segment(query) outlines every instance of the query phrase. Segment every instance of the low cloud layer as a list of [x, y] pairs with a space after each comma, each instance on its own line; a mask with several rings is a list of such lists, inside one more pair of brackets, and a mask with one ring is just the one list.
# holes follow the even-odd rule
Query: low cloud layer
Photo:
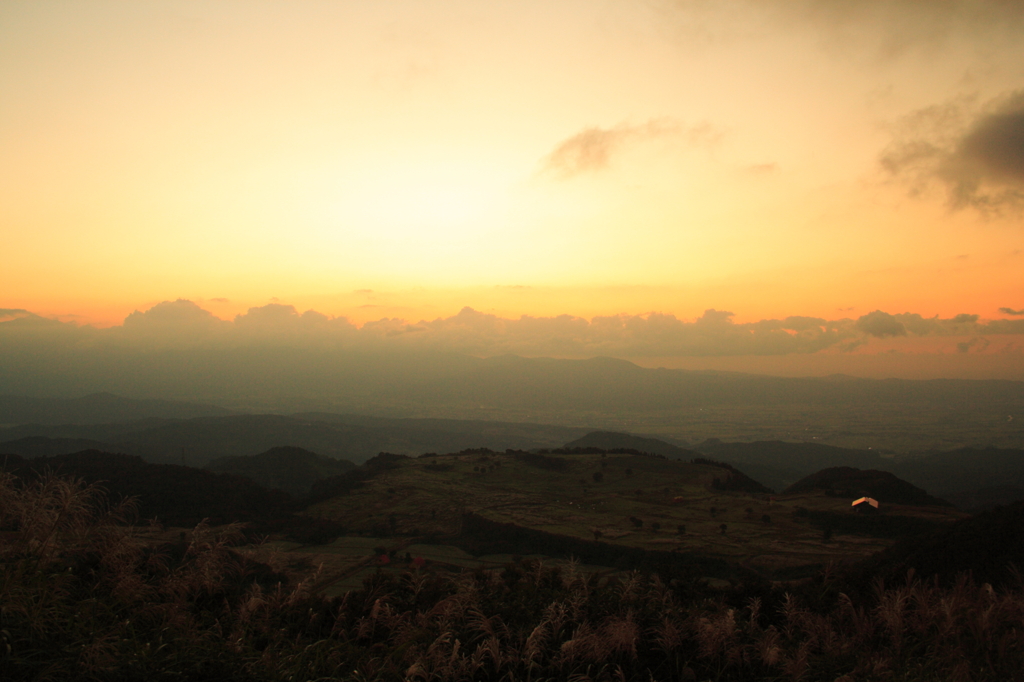
[[893, 142], [883, 153], [880, 160], [885, 171], [908, 185], [912, 194], [920, 194], [935, 182], [944, 186], [951, 206], [957, 209], [971, 207], [988, 214], [1024, 208], [1024, 91], [1015, 91], [978, 108], [968, 97], [924, 109], [909, 115], [901, 124]]
[[[454, 316], [416, 323], [389, 317], [357, 326], [343, 318], [333, 318], [311, 310], [300, 313], [292, 306], [277, 303], [254, 308], [230, 321], [220, 319], [189, 300], [160, 303], [147, 311], [131, 313], [120, 327], [98, 329], [50, 320], [22, 311], [5, 311], [8, 321], [0, 321], [0, 343], [24, 342], [26, 346], [50, 343], [88, 347], [109, 347], [144, 352], [164, 349], [257, 347], [395, 349], [455, 352], [481, 356], [512, 354], [528, 356], [578, 357], [604, 356], [629, 357], [773, 356], [859, 348], [873, 339], [939, 336], [966, 338], [960, 352], [985, 350], [990, 335], [1024, 335], [1024, 320], [982, 320], [978, 315], [964, 313], [951, 318], [927, 317], [914, 313], [892, 314], [878, 310], [855, 319], [826, 320], [821, 318], [798, 316], [736, 324], [733, 312], [710, 309], [691, 322], [664, 314], [600, 316], [589, 320], [573, 316], [504, 318], [466, 308]], [[1017, 315], [1023, 312], [1006, 309], [1004, 313]]]

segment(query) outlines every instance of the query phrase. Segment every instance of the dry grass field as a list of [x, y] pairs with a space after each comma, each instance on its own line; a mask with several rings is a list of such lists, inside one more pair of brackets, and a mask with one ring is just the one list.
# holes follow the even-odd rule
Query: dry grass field
[[[310, 507], [308, 514], [332, 519], [349, 529], [350, 537], [340, 538], [330, 546], [292, 548], [347, 575], [334, 586], [357, 587], [365, 572], [377, 569], [370, 561], [354, 574], [351, 567], [336, 566], [338, 555], [367, 558], [375, 547], [426, 558], [434, 565], [455, 569], [485, 567], [492, 562], [446, 546], [460, 534], [463, 515], [470, 512], [489, 520], [581, 540], [594, 540], [625, 548], [681, 552], [731, 561], [771, 578], [825, 564], [863, 558], [891, 545], [895, 537], [873, 537], [871, 532], [851, 532], [844, 525], [825, 531], [829, 518], [852, 516], [849, 500], [819, 493], [783, 496], [720, 490], [713, 483], [727, 472], [712, 465], [681, 462], [641, 455], [613, 454], [548, 455], [532, 459], [512, 452], [456, 454], [396, 461], [393, 468], [375, 476], [353, 491]], [[964, 516], [951, 508], [884, 505], [882, 516], [942, 523]]]

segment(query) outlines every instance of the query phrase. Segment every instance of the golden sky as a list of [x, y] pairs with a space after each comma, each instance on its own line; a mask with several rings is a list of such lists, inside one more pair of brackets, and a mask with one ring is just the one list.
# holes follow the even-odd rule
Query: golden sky
[[449, 318], [465, 307], [503, 318], [666, 314], [692, 323], [709, 309], [730, 311], [738, 324], [796, 316], [857, 319], [876, 310], [950, 319], [961, 313], [996, 321], [1024, 315], [1024, 6], [1020, 2], [780, 0], [429, 2], [8, 2], [0, 3], [0, 307], [101, 326], [119, 325], [130, 312], [184, 297], [224, 319], [277, 301], [361, 324], [395, 316], [411, 322]]

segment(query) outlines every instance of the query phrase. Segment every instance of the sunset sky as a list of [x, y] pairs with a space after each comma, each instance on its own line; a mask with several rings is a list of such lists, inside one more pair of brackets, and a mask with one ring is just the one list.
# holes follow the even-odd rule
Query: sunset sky
[[[891, 353], [949, 356], [948, 375], [960, 373], [957, 355], [992, 354], [985, 376], [1024, 371], [1024, 2], [1005, 1], [762, 0], [434, 2], [9, 2], [0, 3], [0, 322], [30, 314], [104, 328], [165, 301], [187, 300], [225, 322], [272, 303], [347, 319], [355, 328], [387, 318], [407, 322], [455, 320], [465, 307], [505, 326], [535, 318], [670, 320], [694, 326], [713, 309], [731, 329], [796, 316], [843, 322], [853, 336], [793, 353]], [[683, 358], [716, 354], [672, 344], [647, 352], [648, 361], [685, 366]], [[765, 371], [816, 372], [837, 367], [776, 360]], [[905, 316], [889, 333], [874, 312], [938, 320], [928, 331]], [[500, 350], [557, 354], [557, 346], [509, 343]], [[593, 343], [573, 352], [601, 354]]]

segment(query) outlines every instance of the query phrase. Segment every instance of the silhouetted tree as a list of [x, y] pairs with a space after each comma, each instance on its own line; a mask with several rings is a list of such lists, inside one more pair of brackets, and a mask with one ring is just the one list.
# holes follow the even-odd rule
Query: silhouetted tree
[[723, 523], [719, 526], [721, 534], [726, 534], [727, 526], [727, 525]]

